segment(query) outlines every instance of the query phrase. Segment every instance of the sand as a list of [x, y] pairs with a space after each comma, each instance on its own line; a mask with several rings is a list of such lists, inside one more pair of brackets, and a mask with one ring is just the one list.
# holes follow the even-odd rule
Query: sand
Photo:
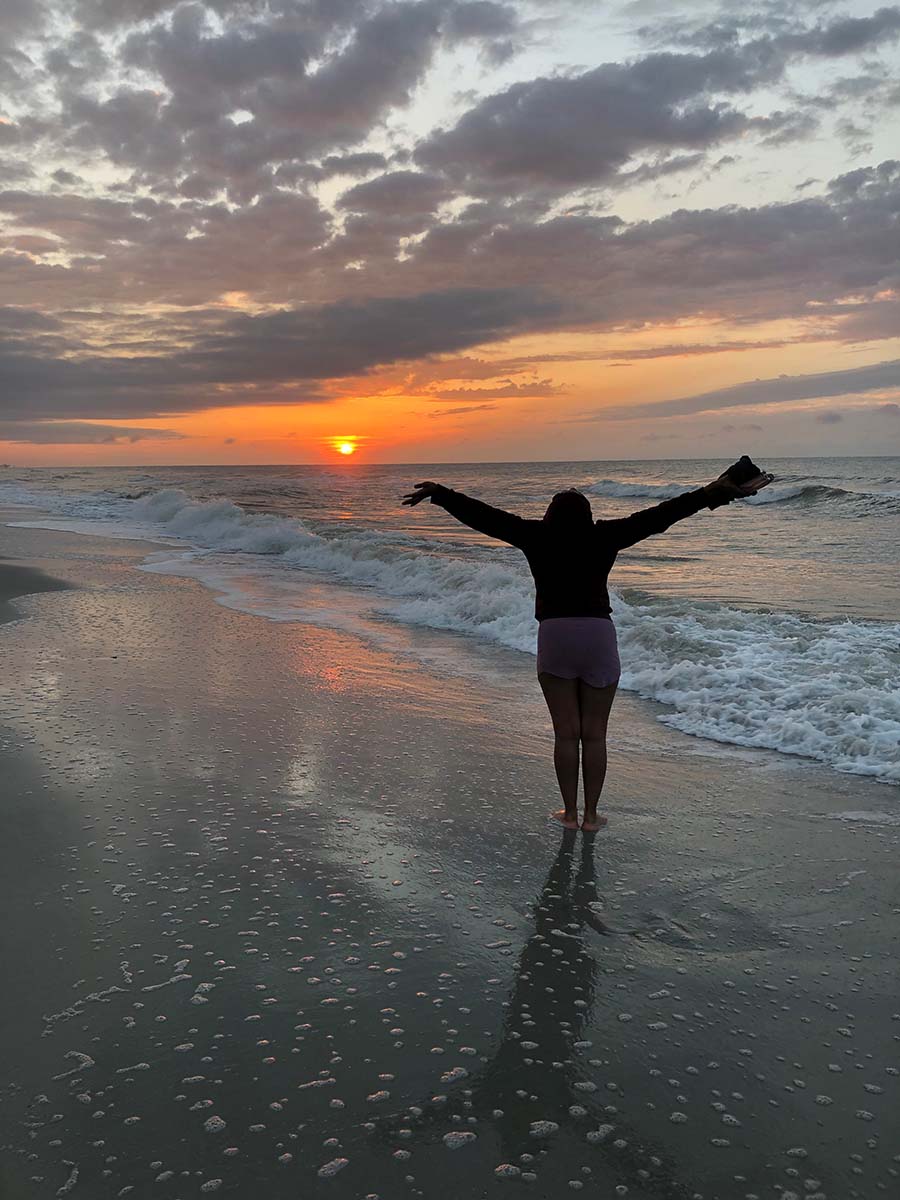
[[622, 693], [613, 708], [606, 830], [589, 839], [547, 824], [556, 802], [547, 719], [529, 657], [431, 631], [389, 630], [380, 643], [309, 625], [272, 623], [225, 608], [195, 582], [136, 571], [148, 545], [0, 527], [0, 576], [21, 589], [27, 563], [72, 587], [13, 601], [19, 619], [0, 628], [0, 897], [5, 915], [0, 1041], [5, 1085], [0, 1108], [0, 1195], [9, 1200], [54, 1196], [335, 1196], [486, 1196], [521, 1187], [548, 1199], [577, 1189], [600, 1197], [884, 1197], [898, 1194], [898, 798], [896, 789], [796, 760], [704, 742], [659, 725], [656, 706]]
[[12, 602], [15, 598], [51, 591], [63, 590], [69, 585], [32, 566], [0, 559], [0, 624], [20, 617], [20, 612]]

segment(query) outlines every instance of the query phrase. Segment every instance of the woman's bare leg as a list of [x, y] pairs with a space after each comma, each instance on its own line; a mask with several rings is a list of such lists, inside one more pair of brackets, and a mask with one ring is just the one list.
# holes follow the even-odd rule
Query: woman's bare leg
[[585, 811], [582, 829], [590, 833], [606, 824], [606, 818], [597, 816], [597, 807], [604, 783], [607, 765], [607, 753], [606, 742], [608, 721], [617, 686], [616, 682], [604, 688], [596, 688], [578, 680], [579, 696], [582, 763], [584, 782], [584, 801]]
[[577, 800], [579, 765], [580, 711], [579, 703], [579, 680], [565, 679], [542, 671], [538, 677], [552, 720], [554, 732], [554, 764], [559, 787], [565, 808], [552, 815], [567, 828], [578, 828]]

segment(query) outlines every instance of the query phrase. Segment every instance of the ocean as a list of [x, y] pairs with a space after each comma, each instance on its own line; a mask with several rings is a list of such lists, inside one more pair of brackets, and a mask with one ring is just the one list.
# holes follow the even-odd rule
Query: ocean
[[[900, 785], [900, 624], [897, 619], [897, 561], [900, 544], [900, 457], [766, 459], [777, 480], [759, 496], [695, 516], [621, 554], [610, 579], [623, 668], [621, 686], [660, 703], [659, 719], [689, 735], [815, 759], [839, 770]], [[403, 508], [400, 497], [420, 481], [431, 478], [527, 517], [539, 517], [554, 491], [575, 486], [589, 495], [596, 518], [622, 516], [709, 481], [727, 463], [683, 459], [560, 463], [369, 465], [355, 461], [319, 466], [0, 469], [0, 502], [41, 510], [18, 524], [164, 542], [142, 569], [193, 577], [214, 590], [221, 603], [266, 619], [336, 626], [372, 638], [398, 624], [444, 630], [468, 641], [533, 656], [537, 629], [530, 576], [521, 553], [471, 531], [428, 502]]]

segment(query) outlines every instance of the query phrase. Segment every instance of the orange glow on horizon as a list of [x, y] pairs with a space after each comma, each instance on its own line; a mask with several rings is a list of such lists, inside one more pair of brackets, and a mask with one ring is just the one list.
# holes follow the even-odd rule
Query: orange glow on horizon
[[[0, 423], [0, 463], [26, 466], [244, 464], [348, 464], [350, 472], [379, 463], [422, 463], [663, 457], [728, 447], [744, 428], [730, 408], [677, 416], [621, 418], [625, 408], [714, 392], [753, 378], [811, 374], [846, 366], [842, 347], [811, 339], [802, 322], [784, 320], [737, 328], [713, 321], [685, 321], [633, 331], [563, 332], [522, 337], [481, 350], [418, 363], [388, 366], [331, 384], [318, 402], [289, 402], [294, 385], [261, 390], [232, 388], [209, 394], [218, 407], [130, 420], [103, 421], [104, 436], [92, 432], [90, 419], [60, 427], [60, 442], [4, 440], [5, 427]], [[768, 445], [780, 446], [773, 421], [786, 431], [791, 451], [802, 444], [802, 422], [811, 420], [825, 400], [773, 406], [761, 403], [741, 409], [740, 418], [764, 455]], [[900, 339], [868, 343], [858, 362], [875, 364], [900, 346]], [[877, 432], [865, 433], [866, 454], [881, 450]], [[877, 396], [841, 404], [867, 413]], [[354, 433], [335, 435], [334, 428], [352, 429]]]

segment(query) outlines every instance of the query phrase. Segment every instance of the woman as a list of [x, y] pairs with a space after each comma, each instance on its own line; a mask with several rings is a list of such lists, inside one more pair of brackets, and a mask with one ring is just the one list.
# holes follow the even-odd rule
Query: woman
[[607, 823], [596, 811], [607, 767], [606, 731], [620, 672], [616, 635], [606, 581], [618, 552], [705, 508], [713, 509], [740, 497], [753, 495], [772, 478], [763, 473], [738, 486], [724, 473], [713, 482], [621, 519], [594, 520], [588, 498], [573, 488], [554, 495], [542, 519], [528, 520], [498, 509], [435, 482], [422, 482], [402, 502], [413, 506], [427, 498], [471, 528], [523, 550], [536, 586], [535, 616], [538, 621], [537, 676], [550, 712], [555, 736], [554, 763], [564, 808], [551, 815], [567, 829], [578, 829], [577, 798], [580, 754], [584, 788], [583, 832], [594, 832]]

